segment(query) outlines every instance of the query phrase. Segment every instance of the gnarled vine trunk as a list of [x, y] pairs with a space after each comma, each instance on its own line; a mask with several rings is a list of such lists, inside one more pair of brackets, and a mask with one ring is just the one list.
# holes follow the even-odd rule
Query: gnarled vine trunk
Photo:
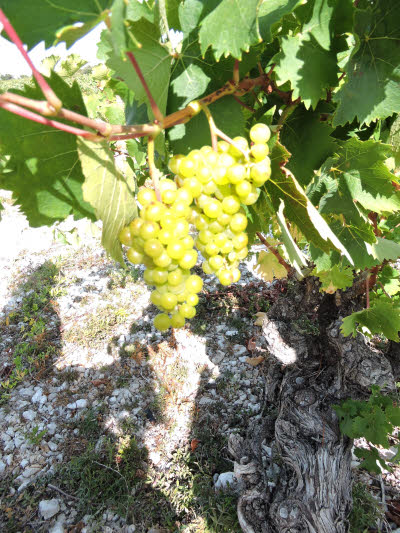
[[[340, 433], [338, 421], [332, 406], [347, 397], [365, 397], [373, 383], [390, 389], [395, 386], [390, 362], [381, 352], [365, 342], [362, 337], [344, 338], [340, 333], [341, 318], [333, 296], [320, 294], [308, 279], [293, 294], [284, 296], [274, 304], [264, 321], [262, 330], [269, 352], [266, 377], [264, 415], [259, 423], [250, 428], [246, 440], [234, 435], [230, 440], [230, 450], [235, 459], [235, 472], [242, 482], [243, 489], [238, 505], [238, 515], [243, 532], [250, 533], [343, 533], [348, 530], [348, 516], [351, 509], [352, 476], [351, 471], [351, 441]], [[318, 319], [319, 331], [303, 318], [305, 313]], [[352, 304], [343, 296], [342, 305]]]

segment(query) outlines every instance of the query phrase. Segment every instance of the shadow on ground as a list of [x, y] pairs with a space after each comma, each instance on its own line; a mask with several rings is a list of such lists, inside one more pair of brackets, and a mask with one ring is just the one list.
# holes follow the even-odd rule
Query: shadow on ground
[[[249, 417], [257, 415], [257, 410], [248, 408], [248, 397], [234, 406], [228, 406], [243, 389], [254, 389], [254, 399], [262, 390], [262, 371], [236, 363], [235, 347], [244, 346], [253, 336], [252, 317], [258, 311], [266, 311], [272, 295], [258, 279], [248, 285], [203, 292], [197, 317], [189, 324], [187, 334], [155, 336], [149, 322], [133, 321], [122, 345], [109, 327], [101, 340], [113, 362], [100, 368], [77, 365], [56, 366], [62, 358], [65, 334], [56, 300], [66, 289], [59, 282], [62, 271], [52, 262], [46, 261], [15, 289], [12, 300], [7, 305], [7, 319], [1, 327], [3, 337], [1, 357], [2, 409], [6, 417], [4, 431], [10, 426], [18, 426], [21, 446], [7, 449], [7, 441], [2, 441], [2, 457], [9, 462], [0, 485], [0, 530], [12, 532], [46, 532], [64, 514], [66, 531], [77, 532], [87, 525], [87, 531], [105, 531], [104, 523], [114, 531], [130, 531], [126, 525], [135, 524], [137, 532], [147, 532], [152, 526], [166, 532], [228, 532], [239, 531], [236, 515], [236, 496], [232, 491], [214, 492], [214, 474], [234, 470], [227, 449], [228, 432], [245, 432]], [[61, 504], [59, 513], [50, 520], [44, 520], [38, 512], [39, 501], [57, 498]], [[25, 478], [22, 460], [39, 462], [41, 468], [34, 476]], [[42, 404], [31, 401], [38, 387], [49, 399]], [[83, 342], [84, 349], [96, 351], [95, 339]], [[155, 307], [143, 308], [143, 317], [156, 315]], [[72, 407], [77, 399], [87, 399], [84, 408]], [[30, 410], [36, 413], [32, 420], [26, 419], [22, 413]], [[134, 337], [145, 332], [145, 342], [137, 342]], [[235, 333], [229, 338], [223, 336], [226, 327]], [[81, 316], [79, 325], [84, 329], [87, 317]], [[75, 339], [76, 350], [82, 350], [82, 344]], [[56, 423], [56, 430], [48, 431], [52, 422]], [[132, 269], [134, 282], [138, 273]], [[242, 349], [240, 354], [252, 355]]]

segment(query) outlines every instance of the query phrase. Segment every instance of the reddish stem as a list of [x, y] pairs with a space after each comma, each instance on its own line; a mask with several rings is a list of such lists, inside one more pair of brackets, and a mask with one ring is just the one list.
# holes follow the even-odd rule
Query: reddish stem
[[240, 105], [248, 110], [253, 113], [255, 112], [255, 110], [243, 102], [234, 94], [233, 93], [233, 97]]
[[149, 100], [154, 116], [158, 122], [162, 125], [163, 123], [164, 117], [154, 99], [152, 95], [145, 79], [133, 53], [131, 52], [126, 52], [126, 54], [130, 60], [140, 80]]
[[240, 80], [239, 75], [239, 61], [240, 60], [236, 59], [234, 64], [233, 73], [233, 82], [236, 87], [238, 85]]
[[256, 234], [260, 240], [266, 247], [277, 259], [280, 264], [287, 270], [288, 274], [290, 274], [292, 269], [291, 268], [282, 257], [276, 249], [271, 245], [268, 242], [260, 232], [257, 232]]
[[22, 117], [41, 124], [45, 125], [79, 136], [86, 138], [93, 141], [101, 141], [105, 138], [96, 135], [91, 132], [73, 127], [44, 117], [11, 103], [5, 101], [0, 99], [0, 107], [6, 110]]
[[10, 22], [2, 10], [0, 8], [0, 21], [3, 25], [6, 32], [12, 41], [17, 47], [20, 52], [31, 69], [34, 76], [46, 99], [53, 108], [57, 111], [62, 108], [62, 103], [47, 83], [41, 73], [36, 69], [24, 48], [23, 44]]

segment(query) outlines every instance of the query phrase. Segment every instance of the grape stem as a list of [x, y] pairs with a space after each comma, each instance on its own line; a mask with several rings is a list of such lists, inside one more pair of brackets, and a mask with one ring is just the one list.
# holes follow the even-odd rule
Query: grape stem
[[148, 156], [149, 174], [152, 180], [156, 196], [158, 201], [161, 201], [161, 197], [159, 187], [159, 176], [158, 171], [155, 165], [154, 158], [154, 152], [155, 154], [154, 145], [154, 137], [150, 136], [148, 138]]
[[268, 250], [269, 251], [273, 254], [281, 265], [287, 270], [288, 274], [292, 274], [292, 269], [290, 265], [284, 260], [276, 248], [269, 244], [268, 242], [263, 235], [259, 232], [256, 233], [256, 234], [261, 242], [265, 245]]
[[207, 118], [210, 130], [212, 148], [216, 153], [218, 149], [217, 144], [217, 138], [215, 122], [214, 121], [210, 111], [207, 105], [201, 104], [201, 107]]
[[49, 107], [53, 109], [57, 112], [62, 106], [62, 102], [56, 95], [46, 81], [40, 72], [36, 69], [24, 48], [23, 44], [14, 28], [0, 7], [0, 21], [3, 25], [5, 31], [9, 37], [16, 46], [23, 57], [28, 64], [32, 72], [48, 103]]
[[240, 79], [239, 76], [240, 75], [239, 70], [239, 61], [240, 60], [236, 59], [234, 64], [233, 73], [233, 82], [236, 88], [237, 87], [238, 87]]

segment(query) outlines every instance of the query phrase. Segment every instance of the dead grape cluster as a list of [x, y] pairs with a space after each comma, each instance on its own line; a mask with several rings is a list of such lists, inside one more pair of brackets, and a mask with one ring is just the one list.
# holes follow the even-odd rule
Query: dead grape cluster
[[[252, 205], [257, 201], [261, 187], [271, 176], [268, 141], [271, 135], [268, 126], [260, 123], [253, 126], [250, 131], [251, 147], [243, 136], [234, 138], [232, 143], [218, 141], [216, 151], [207, 145], [186, 155], [176, 155], [171, 158], [169, 167], [175, 179], [164, 178], [159, 181], [159, 198], [153, 189], [144, 187], [139, 191], [137, 200], [140, 206], [140, 214], [120, 232], [120, 242], [128, 247], [127, 256], [131, 263], [145, 265], [144, 280], [155, 289], [151, 294], [151, 301], [161, 312], [154, 319], [154, 326], [161, 331], [184, 326], [185, 320], [196, 316], [195, 308], [203, 283], [199, 276], [190, 274], [190, 270], [197, 262], [199, 250], [204, 258], [202, 269], [207, 274], [215, 274], [223, 286], [240, 280], [239, 264], [248, 254], [247, 218], [242, 205]], [[193, 225], [197, 231], [195, 239], [190, 235]]]

